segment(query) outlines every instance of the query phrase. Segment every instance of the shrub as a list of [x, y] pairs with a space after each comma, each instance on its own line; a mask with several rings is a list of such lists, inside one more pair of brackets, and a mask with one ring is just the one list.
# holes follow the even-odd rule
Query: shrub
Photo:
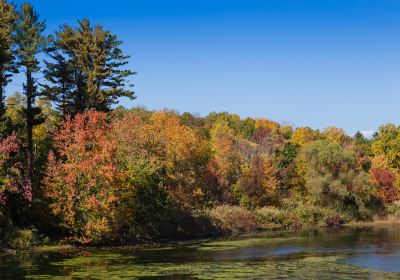
[[400, 204], [398, 203], [394, 203], [385, 206], [385, 213], [388, 219], [389, 218], [393, 218], [400, 219]]
[[294, 209], [294, 213], [297, 217], [302, 225], [316, 226], [332, 226], [345, 223], [351, 220], [350, 217], [342, 213], [340, 213], [331, 209], [315, 206], [308, 206], [300, 204]]
[[237, 233], [239, 232], [256, 230], [258, 227], [257, 219], [253, 213], [243, 208], [238, 206], [233, 206], [223, 205], [215, 208], [210, 211], [210, 216], [213, 224], [220, 232], [225, 233]]
[[297, 217], [296, 217], [288, 211], [283, 209], [279, 209], [275, 207], [269, 206], [271, 207], [264, 207], [257, 210], [256, 213], [258, 221], [266, 228], [295, 228], [299, 227], [299, 223]]
[[336, 214], [334, 215], [325, 217], [324, 220], [325, 225], [329, 227], [332, 227], [341, 225], [345, 223], [345, 221], [344, 217], [338, 214]]
[[298, 205], [294, 210], [294, 214], [298, 217], [302, 225], [315, 225], [320, 223], [323, 219], [325, 215], [323, 208], [312, 206]]
[[38, 245], [42, 244], [41, 237], [36, 229], [15, 229], [11, 232], [10, 232], [8, 237], [6, 238], [10, 241], [7, 242], [9, 247], [13, 249], [17, 249], [22, 250], [31, 248]]
[[192, 212], [188, 210], [177, 207], [171, 207], [166, 210], [166, 217], [164, 222], [160, 224], [160, 229], [162, 229], [156, 237], [157, 238], [175, 239], [177, 238], [181, 239], [192, 238], [196, 238], [213, 235], [220, 233], [218, 229], [216, 228], [210, 215], [210, 210], [197, 210]]
[[186, 236], [191, 238], [196, 237], [196, 238], [204, 236], [214, 235], [218, 234], [219, 230], [215, 225], [214, 221], [211, 217], [209, 210], [196, 210], [190, 214], [187, 218], [181, 221], [181, 229], [185, 229]]

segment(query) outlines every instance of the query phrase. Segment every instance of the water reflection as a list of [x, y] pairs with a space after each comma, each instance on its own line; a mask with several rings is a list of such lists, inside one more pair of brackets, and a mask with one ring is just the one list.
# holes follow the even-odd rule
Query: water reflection
[[278, 278], [291, 279], [400, 279], [400, 226], [348, 227], [340, 229], [317, 229], [297, 231], [258, 233], [193, 242], [178, 242], [165, 246], [147, 246], [143, 248], [131, 247], [92, 249], [81, 250], [77, 249], [61, 252], [39, 253], [20, 253], [16, 255], [0, 257], [0, 279], [120, 279], [124, 278], [137, 279], [274, 279]]

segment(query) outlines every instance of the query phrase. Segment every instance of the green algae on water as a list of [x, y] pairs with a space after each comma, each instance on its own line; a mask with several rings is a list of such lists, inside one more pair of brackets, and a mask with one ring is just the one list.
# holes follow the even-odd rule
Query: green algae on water
[[386, 265], [400, 263], [400, 227], [376, 228], [347, 228], [327, 230], [320, 229], [304, 230], [296, 232], [282, 232], [226, 237], [207, 241], [187, 242], [175, 242], [165, 245], [155, 245], [139, 247], [87, 248], [79, 248], [58, 252], [54, 251], [18, 254], [14, 256], [0, 257], [0, 279], [119, 279], [155, 280], [210, 279], [322, 279], [326, 280], [341, 279], [357, 279], [385, 280], [400, 279], [400, 270]]
[[303, 237], [267, 237], [265, 238], [250, 238], [246, 239], [228, 240], [214, 241], [205, 243], [198, 249], [203, 251], [216, 250], [227, 250], [240, 248], [254, 246], [264, 246], [273, 245], [273, 244], [277, 245], [281, 243], [292, 242], [300, 241], [306, 239]]
[[[221, 262], [198, 262], [181, 264], [171, 263], [153, 263], [143, 264], [133, 263], [104, 265], [104, 257], [109, 260], [115, 260], [116, 255], [109, 256], [97, 255], [98, 259], [97, 266], [93, 256], [90, 260], [90, 266], [81, 266], [89, 262], [78, 260], [58, 263], [57, 265], [66, 266], [70, 268], [72, 264], [76, 265], [75, 269], [71, 270], [67, 275], [55, 277], [50, 275], [38, 275], [26, 277], [28, 279], [136, 279], [156, 277], [180, 276], [180, 279], [264, 279], [341, 279], [385, 279], [389, 280], [394, 279], [399, 279], [400, 273], [388, 273], [375, 271], [364, 268], [337, 262], [345, 256], [313, 256], [292, 260], [283, 260], [275, 262], [269, 261], [243, 261]], [[86, 257], [77, 257], [80, 259]]]

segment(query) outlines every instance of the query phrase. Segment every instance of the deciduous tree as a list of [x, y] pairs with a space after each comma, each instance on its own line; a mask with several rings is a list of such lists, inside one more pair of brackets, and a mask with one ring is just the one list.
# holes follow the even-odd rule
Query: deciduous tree
[[376, 155], [384, 155], [388, 163], [391, 168], [400, 169], [400, 128], [392, 124], [386, 124], [379, 128], [377, 136], [373, 139], [372, 144], [372, 152]]
[[32, 199], [31, 194], [31, 188], [29, 184], [25, 183], [22, 172], [23, 168], [22, 164], [18, 159], [17, 155], [20, 149], [20, 144], [15, 136], [9, 136], [0, 140], [0, 205], [5, 204], [10, 194], [17, 194], [29, 201]]
[[117, 168], [116, 159], [116, 144], [110, 134], [110, 127], [106, 119], [106, 114], [90, 111], [83, 114], [78, 114], [74, 118], [68, 117], [54, 136], [54, 152], [50, 152], [44, 191], [51, 200], [50, 206], [54, 214], [63, 218], [65, 228], [69, 230], [74, 240], [82, 242], [99, 241], [105, 238], [112, 238], [112, 227], [116, 214], [115, 205], [118, 200], [117, 192], [121, 189], [124, 176]]
[[354, 154], [350, 151], [345, 149], [336, 143], [331, 143], [324, 140], [319, 140], [307, 146], [302, 152], [301, 156], [306, 167], [306, 186], [311, 196], [311, 203], [323, 206], [331, 207], [337, 210], [345, 210], [349, 201], [353, 201], [353, 205], [356, 205], [357, 209], [361, 214], [365, 209], [365, 205], [372, 195], [373, 190], [365, 173], [356, 171]]
[[278, 186], [278, 182], [276, 176], [276, 170], [272, 162], [272, 160], [264, 156], [257, 156], [252, 160], [251, 164], [243, 168], [243, 171], [239, 180], [238, 183], [241, 189], [242, 195], [242, 203], [247, 204], [252, 207], [262, 207], [275, 202], [276, 191]]
[[214, 124], [214, 126], [210, 132], [211, 138], [211, 149], [213, 156], [208, 165], [207, 169], [210, 175], [209, 180], [215, 179], [219, 195], [219, 201], [223, 203], [227, 203], [232, 201], [231, 187], [236, 183], [239, 178], [241, 169], [241, 158], [235, 146], [235, 137], [234, 132], [228, 125], [227, 121], [219, 121]]
[[315, 131], [308, 127], [298, 127], [294, 132], [291, 137], [291, 141], [295, 144], [296, 144], [302, 147], [309, 143], [310, 143], [319, 139], [320, 137], [319, 132]]

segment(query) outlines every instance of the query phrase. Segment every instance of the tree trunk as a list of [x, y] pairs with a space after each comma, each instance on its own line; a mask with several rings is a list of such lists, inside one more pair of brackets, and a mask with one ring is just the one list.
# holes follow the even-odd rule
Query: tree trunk
[[5, 112], [4, 96], [3, 93], [3, 84], [1, 80], [0, 82], [0, 119], [1, 119]]
[[26, 121], [27, 145], [27, 178], [29, 183], [32, 184], [33, 180], [33, 163], [34, 159], [33, 150], [33, 139], [32, 135], [33, 123], [32, 109], [33, 93], [34, 88], [33, 87], [33, 81], [32, 74], [29, 69], [28, 71], [27, 69], [26, 76], [27, 80], [26, 89], [27, 106], [26, 109]]
[[5, 75], [4, 70], [2, 65], [0, 65], [0, 119], [2, 118], [4, 113], [5, 113], [4, 94], [4, 87], [6, 78]]

